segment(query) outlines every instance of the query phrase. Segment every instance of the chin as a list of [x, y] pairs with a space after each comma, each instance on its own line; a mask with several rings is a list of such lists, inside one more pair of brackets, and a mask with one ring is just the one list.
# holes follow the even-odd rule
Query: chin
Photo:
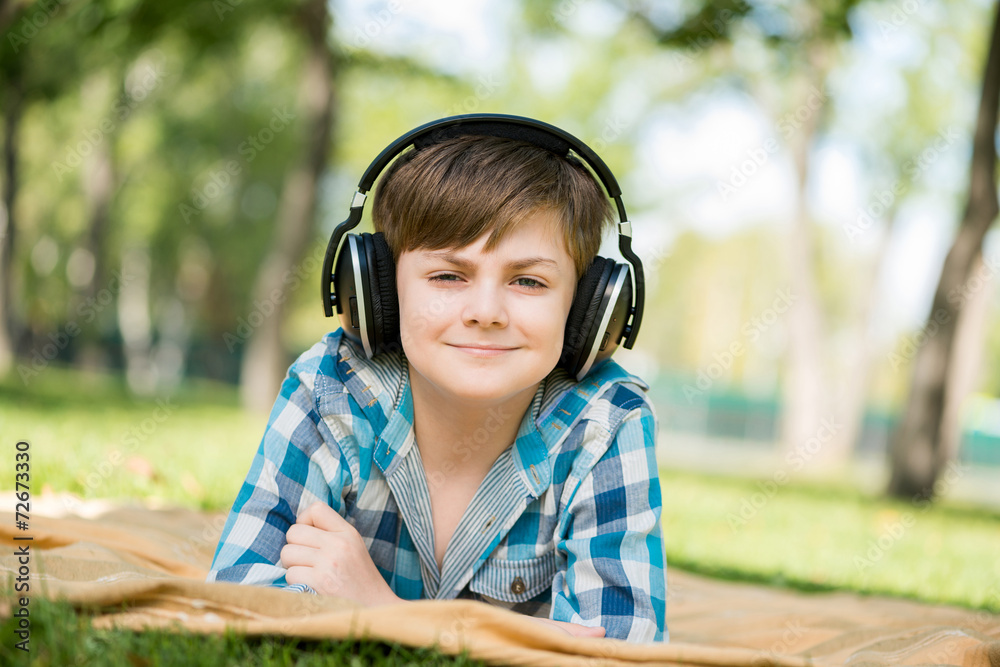
[[439, 376], [436, 382], [429, 378], [442, 392], [463, 400], [474, 402], [496, 402], [509, 399], [529, 388], [533, 391], [537, 384], [544, 376], [539, 377], [537, 373], [519, 373], [511, 374], [511, 369], [500, 366], [490, 368], [473, 368], [463, 369], [453, 368], [452, 373], [444, 377]]

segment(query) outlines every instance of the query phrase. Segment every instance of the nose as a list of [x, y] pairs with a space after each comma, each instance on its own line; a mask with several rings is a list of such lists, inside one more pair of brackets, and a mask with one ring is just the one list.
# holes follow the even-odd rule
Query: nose
[[490, 284], [484, 281], [466, 292], [466, 299], [463, 305], [462, 320], [468, 326], [505, 328], [509, 321], [507, 310], [506, 298], [503, 286]]

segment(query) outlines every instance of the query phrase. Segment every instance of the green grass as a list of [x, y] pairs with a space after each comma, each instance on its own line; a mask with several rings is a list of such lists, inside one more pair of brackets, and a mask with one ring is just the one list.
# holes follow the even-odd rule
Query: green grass
[[180, 505], [194, 509], [229, 509], [249, 468], [267, 422], [267, 414], [247, 414], [239, 408], [237, 391], [229, 385], [206, 382], [189, 383], [175, 397], [140, 399], [131, 397], [118, 376], [86, 375], [49, 366], [26, 386], [17, 375], [10, 375], [0, 385], [0, 451], [12, 453], [0, 457], [0, 488], [13, 488], [14, 468], [13, 446], [18, 439], [30, 442], [32, 494], [36, 496], [45, 489], [75, 494], [85, 498], [113, 498]]
[[889, 595], [1000, 611], [1000, 513], [948, 503], [918, 505], [865, 495], [847, 485], [811, 483], [767, 487], [765, 482], [663, 470], [661, 474], [664, 503], [664, 529], [669, 566], [721, 578], [743, 580], [815, 591], [838, 589]]
[[110, 667], [153, 667], [157, 666], [218, 667], [225, 665], [253, 667], [258, 665], [309, 667], [344, 665], [351, 667], [429, 665], [481, 666], [486, 664], [469, 659], [466, 652], [458, 656], [447, 656], [428, 648], [410, 648], [398, 644], [362, 641], [312, 641], [283, 637], [246, 638], [232, 633], [220, 636], [156, 630], [140, 632], [93, 629], [86, 614], [79, 615], [67, 602], [38, 599], [29, 603], [31, 626], [28, 653], [15, 647], [17, 623], [14, 618], [0, 619], [0, 664], [62, 667], [100, 665]]
[[[683, 569], [715, 577], [785, 586], [811, 591], [840, 590], [884, 594], [1000, 612], [1000, 513], [943, 502], [924, 507], [865, 495], [846, 483], [795, 482], [769, 487], [762, 481], [662, 470], [663, 520], [669, 570]], [[167, 404], [169, 415], [155, 401], [131, 399], [118, 377], [92, 376], [50, 367], [26, 387], [15, 374], [0, 383], [0, 459], [0, 490], [14, 486], [13, 444], [20, 438], [31, 442], [32, 493], [36, 499], [43, 489], [95, 498], [155, 501], [206, 510], [228, 510], [245, 475], [266, 423], [266, 415], [248, 415], [240, 409], [234, 388], [210, 383], [191, 383]], [[33, 645], [51, 645], [34, 656], [34, 664], [76, 664], [76, 655], [100, 655], [104, 664], [286, 664], [368, 664], [367, 651], [381, 652], [389, 665], [454, 659], [378, 645], [339, 643], [311, 644], [280, 639], [245, 640], [237, 638], [90, 630], [70, 609], [39, 603]], [[171, 651], [188, 653], [157, 662], [148, 656], [169, 655]]]

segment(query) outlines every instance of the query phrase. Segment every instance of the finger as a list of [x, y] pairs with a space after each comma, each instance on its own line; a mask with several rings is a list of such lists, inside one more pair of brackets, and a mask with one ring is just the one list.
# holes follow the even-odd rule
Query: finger
[[354, 530], [353, 526], [349, 523], [334, 509], [322, 502], [316, 502], [311, 505], [301, 514], [297, 518], [297, 523], [313, 526], [331, 532], [339, 532], [349, 530]]
[[559, 622], [544, 618], [532, 617], [528, 617], [533, 621], [551, 627], [555, 628], [567, 634], [571, 634], [568, 629], [561, 624]]
[[318, 590], [314, 584], [313, 577], [314, 572], [313, 568], [304, 566], [294, 566], [287, 569], [285, 577], [286, 583], [290, 585], [295, 584], [304, 584], [308, 585], [315, 590]]
[[308, 525], [303, 523], [297, 523], [292, 525], [286, 533], [286, 543], [293, 544], [319, 549], [323, 547], [324, 543], [323, 538], [329, 533], [312, 525]]
[[593, 627], [572, 623], [566, 623], [562, 626], [570, 635], [578, 637], [584, 637], [603, 638], [605, 635], [605, 629], [602, 627]]
[[605, 628], [601, 626], [592, 627], [570, 622], [566, 622], [539, 618], [538, 620], [554, 626], [571, 635], [579, 637], [590, 637], [603, 638], [606, 633]]
[[304, 546], [293, 544], [287, 544], [281, 549], [280, 556], [280, 564], [286, 568], [300, 566], [312, 567], [316, 565], [318, 561], [320, 552], [316, 549]]

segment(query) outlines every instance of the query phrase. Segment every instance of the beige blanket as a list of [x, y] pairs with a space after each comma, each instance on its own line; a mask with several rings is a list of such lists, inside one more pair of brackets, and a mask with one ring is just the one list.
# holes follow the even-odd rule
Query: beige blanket
[[[31, 595], [65, 596], [82, 610], [96, 605], [104, 610], [94, 616], [94, 624], [134, 628], [181, 626], [195, 632], [219, 632], [228, 627], [253, 635], [276, 634], [310, 638], [368, 638], [415, 646], [433, 646], [450, 655], [467, 650], [472, 657], [497, 665], [817, 665], [938, 664], [1000, 667], [1000, 616], [954, 608], [849, 594], [803, 594], [759, 586], [719, 582], [670, 569], [667, 615], [671, 643], [636, 645], [612, 639], [576, 639], [517, 614], [473, 601], [420, 601], [369, 610], [344, 600], [204, 581], [224, 517], [181, 510], [110, 508], [90, 516], [31, 517], [28, 531], [18, 531], [12, 513], [0, 513], [1, 573], [18, 572], [15, 549], [29, 543]], [[11, 614], [10, 600], [5, 600], [0, 614]]]

